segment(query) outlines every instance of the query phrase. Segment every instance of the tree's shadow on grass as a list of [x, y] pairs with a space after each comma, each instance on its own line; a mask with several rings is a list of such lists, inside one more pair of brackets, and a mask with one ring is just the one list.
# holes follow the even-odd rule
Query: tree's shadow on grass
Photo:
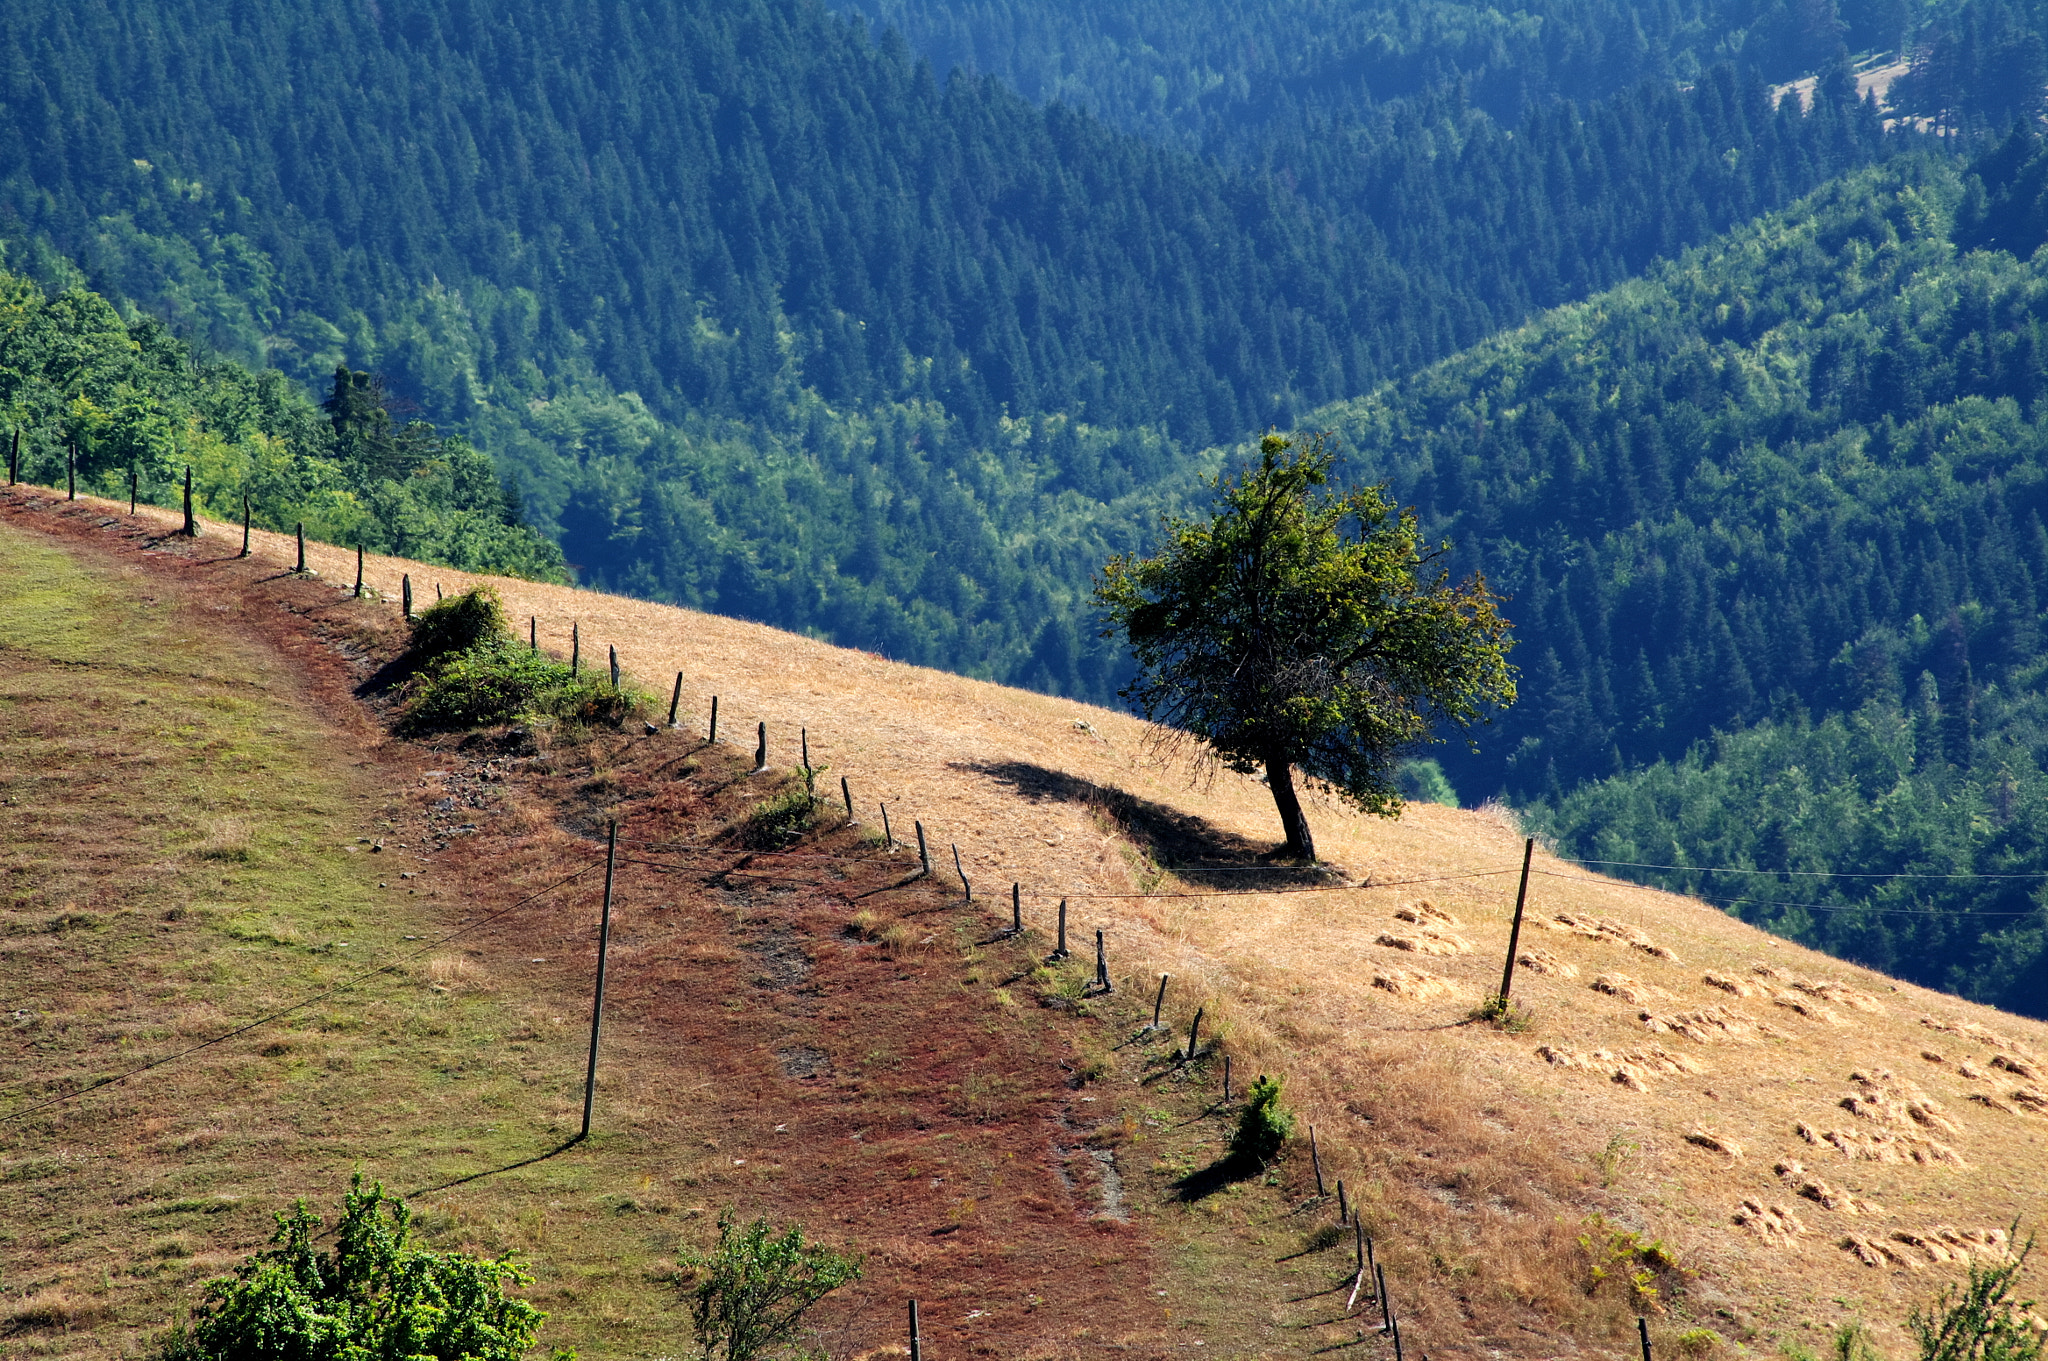
[[1259, 1176], [1264, 1169], [1255, 1159], [1232, 1152], [1204, 1168], [1193, 1172], [1172, 1183], [1175, 1200], [1185, 1204], [1195, 1203], [1224, 1190], [1232, 1185]]
[[1279, 860], [1277, 848], [1219, 829], [1200, 817], [1056, 770], [1021, 761], [951, 762], [949, 768], [977, 773], [1005, 785], [1032, 802], [1062, 802], [1088, 807], [1111, 821], [1160, 868], [1205, 887], [1249, 889], [1298, 885], [1324, 873], [1316, 867], [1291, 865]]

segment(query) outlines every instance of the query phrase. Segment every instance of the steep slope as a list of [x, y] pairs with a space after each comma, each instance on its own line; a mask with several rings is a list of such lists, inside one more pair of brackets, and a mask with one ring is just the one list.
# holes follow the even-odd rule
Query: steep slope
[[[2041, 1216], [2048, 1121], [2034, 1111], [2048, 1027], [1840, 964], [1778, 940], [1695, 901], [1605, 879], [1539, 851], [1515, 993], [1534, 1015], [1522, 1033], [1458, 1023], [1498, 981], [1522, 841], [1496, 814], [1417, 806], [1393, 823], [1316, 810], [1318, 838], [1343, 878], [1304, 882], [1253, 861], [1273, 841], [1271, 804], [1257, 783], [1221, 774], [1202, 787], [1149, 758], [1145, 730], [1125, 716], [897, 664], [741, 622], [563, 588], [500, 579], [507, 606], [559, 649], [575, 627], [585, 659], [615, 647], [628, 671], [662, 693], [684, 672], [683, 721], [700, 732], [713, 694], [728, 741], [766, 724], [771, 764], [791, 762], [801, 747], [849, 781], [863, 823], [884, 800], [899, 833], [915, 819], [946, 869], [954, 845], [988, 922], [1006, 919], [1011, 881], [1040, 943], [1064, 897], [1075, 935], [1103, 929], [1121, 996], [1172, 972], [1167, 1025], [1185, 1026], [1196, 1006], [1239, 1074], [1276, 1071], [1316, 1132], [1325, 1171], [1357, 1188], [1403, 1313], [1407, 1345], [1447, 1355], [1617, 1353], [1633, 1346], [1630, 1307], [1650, 1307], [1665, 1342], [1696, 1323], [1755, 1349], [1823, 1346], [1834, 1325], [1861, 1317], [1895, 1353], [1905, 1312], [1972, 1261], [2000, 1252], [1994, 1231]], [[1200, 1270], [1188, 1236], [1268, 1194], [1255, 1188], [1175, 1205], [1215, 1142], [1169, 1143], [1168, 1119], [1134, 1114], [1117, 1162], [1151, 1192], [1166, 1258]], [[1176, 1326], [1268, 1310], [1259, 1350], [1283, 1355], [1338, 1340], [1334, 1307], [1234, 1294], [1229, 1306], [1195, 1286]], [[1651, 1273], [1657, 1300], [1596, 1288], [1589, 1266], [1634, 1261], [1647, 1240], [1660, 1239], [1692, 1275]], [[410, 571], [417, 591], [458, 589], [470, 577], [380, 558], [368, 579], [388, 599]], [[352, 555], [315, 546], [312, 563], [330, 582], [350, 579]], [[1297, 1149], [1280, 1186], [1296, 1196], [1314, 1189]], [[284, 541], [264, 535], [258, 562], [283, 563]], [[1154, 1084], [1170, 1067], [1117, 1069]]]

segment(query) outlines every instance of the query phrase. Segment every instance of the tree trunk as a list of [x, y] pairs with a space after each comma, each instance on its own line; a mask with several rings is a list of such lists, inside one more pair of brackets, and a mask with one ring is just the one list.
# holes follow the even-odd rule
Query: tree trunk
[[1291, 761], [1279, 756], [1268, 756], [1266, 760], [1267, 778], [1287, 839], [1284, 853], [1292, 857], [1313, 862], [1315, 858], [1313, 839], [1293, 783]]

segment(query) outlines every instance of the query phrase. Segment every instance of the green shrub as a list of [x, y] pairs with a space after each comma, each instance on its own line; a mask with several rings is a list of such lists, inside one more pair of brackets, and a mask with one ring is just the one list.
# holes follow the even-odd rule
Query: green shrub
[[680, 1265], [698, 1277], [691, 1295], [693, 1325], [705, 1361], [747, 1361], [793, 1350], [803, 1314], [827, 1293], [862, 1276], [861, 1258], [804, 1240], [800, 1226], [792, 1225], [778, 1237], [764, 1218], [741, 1228], [731, 1207], [719, 1215], [719, 1241], [708, 1253], [683, 1252]]
[[1282, 1081], [1261, 1074], [1254, 1081], [1248, 1091], [1231, 1144], [1232, 1156], [1264, 1166], [1275, 1160], [1294, 1129], [1294, 1115], [1280, 1104]]
[[742, 831], [742, 841], [748, 846], [759, 849], [775, 849], [792, 843], [817, 824], [815, 798], [800, 784], [758, 804], [750, 811]]
[[509, 627], [502, 602], [494, 588], [480, 586], [442, 600], [417, 615], [411, 626], [411, 650], [417, 659], [424, 664], [454, 654], [468, 652], [509, 638]]
[[1926, 1310], [1914, 1309], [1908, 1317], [1908, 1328], [1918, 1344], [1920, 1361], [2042, 1361], [2045, 1340], [2026, 1323], [2034, 1301], [2014, 1299], [2011, 1291], [2035, 1243], [2032, 1237], [1997, 1264], [1972, 1263], [1963, 1287], [1947, 1286]]
[[641, 697], [628, 689], [614, 690], [605, 679], [590, 673], [573, 674], [567, 665], [502, 638], [444, 656], [415, 675], [404, 691], [399, 729], [407, 734], [458, 730], [544, 717], [591, 725], [621, 723], [640, 707]]
[[532, 1280], [510, 1255], [489, 1259], [431, 1252], [411, 1243], [411, 1213], [401, 1198], [386, 1197], [380, 1184], [365, 1188], [360, 1173], [353, 1178], [331, 1252], [315, 1251], [321, 1221], [299, 1200], [290, 1214], [277, 1214], [271, 1248], [250, 1255], [234, 1276], [212, 1280], [190, 1326], [173, 1330], [160, 1347], [163, 1361], [414, 1361], [515, 1361], [531, 1348], [545, 1314], [524, 1301], [505, 1296], [505, 1289]]

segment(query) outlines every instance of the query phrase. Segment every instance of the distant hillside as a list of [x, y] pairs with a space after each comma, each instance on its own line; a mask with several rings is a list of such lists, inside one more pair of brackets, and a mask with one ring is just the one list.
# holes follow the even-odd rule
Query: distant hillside
[[[1732, 899], [1743, 915], [1875, 966], [2038, 1013], [2048, 1006], [2048, 937], [2036, 891], [2048, 864], [2048, 713], [2042, 693], [2048, 502], [2048, 260], [1957, 247], [1995, 229], [2023, 231], [2008, 202], [2038, 168], [2024, 139], [1982, 163], [1991, 193], [1943, 160], [1909, 160], [1856, 176], [1624, 287], [1561, 311], [1373, 396], [1322, 413], [1353, 450], [1356, 475], [1386, 478], [1504, 592], [1521, 633], [1526, 702], [1505, 716], [1477, 754], [1444, 758], [1461, 791], [1547, 801], [1543, 822], [1572, 853], [1659, 865], [1726, 865], [1771, 871], [1769, 875], [1664, 875], [1663, 881]], [[1915, 881], [1810, 878], [1810, 871], [1935, 874]], [[1950, 881], [1938, 876], [1987, 870], [2026, 878]]]

